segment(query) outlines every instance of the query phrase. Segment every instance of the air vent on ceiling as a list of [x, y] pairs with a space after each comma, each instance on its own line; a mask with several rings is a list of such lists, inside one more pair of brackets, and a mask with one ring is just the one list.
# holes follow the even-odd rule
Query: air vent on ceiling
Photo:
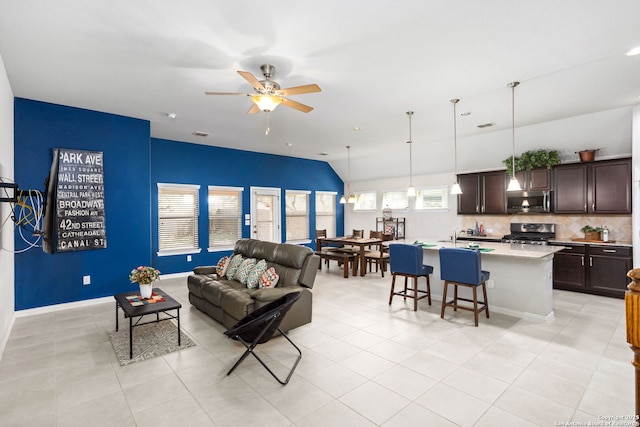
[[485, 128], [495, 126], [495, 123], [493, 122], [487, 122], [485, 123], [477, 124], [476, 127], [481, 128]]
[[205, 137], [209, 136], [209, 133], [200, 131], [195, 131], [191, 134], [195, 136]]

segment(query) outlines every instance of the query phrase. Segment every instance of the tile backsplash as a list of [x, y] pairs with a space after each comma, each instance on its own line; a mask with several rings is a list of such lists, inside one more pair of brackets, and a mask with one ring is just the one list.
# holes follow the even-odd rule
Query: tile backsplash
[[609, 237], [611, 241], [630, 243], [632, 239], [632, 215], [557, 215], [547, 214], [525, 215], [520, 214], [516, 215], [459, 215], [461, 230], [475, 227], [475, 222], [482, 223], [486, 230], [493, 230], [486, 234], [501, 236], [510, 233], [510, 223], [556, 223], [556, 239], [570, 239], [574, 237], [585, 237], [580, 229], [587, 224], [595, 227], [604, 225], [610, 230]]

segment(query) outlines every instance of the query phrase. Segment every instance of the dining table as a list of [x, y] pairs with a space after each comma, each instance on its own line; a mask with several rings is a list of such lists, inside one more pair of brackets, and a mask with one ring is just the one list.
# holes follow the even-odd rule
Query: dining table
[[331, 237], [333, 238], [326, 237], [318, 238], [316, 242], [317, 250], [320, 251], [323, 246], [338, 245], [342, 247], [334, 249], [337, 251], [352, 251], [358, 255], [360, 276], [366, 276], [366, 260], [365, 255], [367, 247], [381, 244], [384, 240], [377, 238], [356, 238], [348, 236], [342, 237]]

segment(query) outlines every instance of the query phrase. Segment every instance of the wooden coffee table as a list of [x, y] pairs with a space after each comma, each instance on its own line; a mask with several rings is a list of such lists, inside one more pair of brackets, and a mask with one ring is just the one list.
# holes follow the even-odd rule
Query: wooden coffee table
[[[181, 346], [180, 312], [181, 304], [175, 300], [159, 288], [154, 288], [152, 298], [148, 300], [142, 300], [138, 291], [125, 292], [114, 295], [116, 303], [116, 332], [119, 328], [118, 315], [118, 308], [121, 308], [126, 318], [129, 318], [129, 330], [130, 358], [132, 358], [133, 352], [133, 328], [151, 323], [155, 323], [166, 320], [176, 319], [178, 332], [178, 345]], [[155, 320], [142, 322], [143, 317], [152, 314], [156, 314]], [[152, 302], [151, 301], [155, 295], [164, 299], [164, 301]], [[175, 315], [168, 312], [173, 310], [177, 310]], [[161, 312], [165, 315], [161, 318], [160, 316]], [[135, 324], [132, 320], [137, 317]], [[132, 297], [138, 297], [137, 300]]]

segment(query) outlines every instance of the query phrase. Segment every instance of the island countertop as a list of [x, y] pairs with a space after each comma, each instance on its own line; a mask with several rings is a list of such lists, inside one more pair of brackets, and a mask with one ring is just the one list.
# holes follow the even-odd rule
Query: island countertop
[[[498, 256], [537, 259], [541, 259], [554, 256], [553, 254], [564, 249], [564, 246], [538, 245], [510, 243], [457, 241], [454, 247], [454, 242], [449, 240], [419, 239], [412, 240], [394, 241], [404, 243], [413, 243], [418, 242], [422, 244], [424, 249], [430, 251], [436, 251], [442, 248], [469, 248], [470, 243], [478, 245], [478, 249], [485, 255], [490, 256]], [[394, 243], [393, 241], [388, 243]]]

